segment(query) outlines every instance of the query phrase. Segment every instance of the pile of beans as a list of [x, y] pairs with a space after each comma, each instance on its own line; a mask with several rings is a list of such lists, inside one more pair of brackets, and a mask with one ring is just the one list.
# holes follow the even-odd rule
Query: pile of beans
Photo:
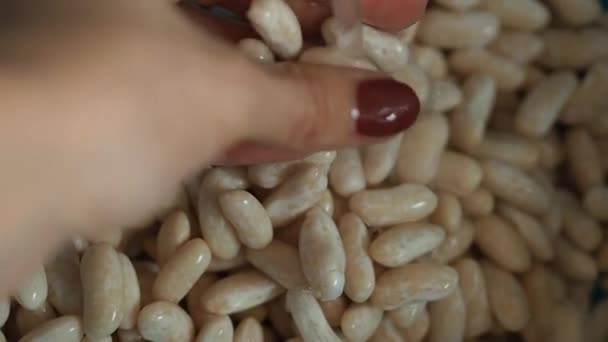
[[127, 230], [101, 238], [73, 239], [9, 300], [0, 301], [0, 325], [10, 341], [113, 341], [196, 342], [211, 341], [354, 341], [409, 342], [494, 341], [561, 342], [604, 341], [608, 334], [608, 303], [590, 303], [593, 286], [608, 287], [597, 278], [608, 269], [608, 245], [603, 226], [608, 220], [608, 18], [595, 0], [434, 0], [422, 22], [395, 35], [363, 27], [363, 54], [354, 57], [333, 45], [342, 37], [333, 18], [322, 25], [326, 46], [303, 48], [302, 33], [293, 11], [281, 0], [254, 0], [247, 15], [263, 40], [247, 39], [237, 44], [244, 53], [260, 63], [273, 63], [276, 58], [385, 71], [396, 79], [411, 85], [421, 99], [423, 110], [418, 122], [408, 131], [378, 145], [317, 153], [302, 160], [241, 167], [212, 167], [186, 187], [175, 208], [159, 225], [138, 231]]

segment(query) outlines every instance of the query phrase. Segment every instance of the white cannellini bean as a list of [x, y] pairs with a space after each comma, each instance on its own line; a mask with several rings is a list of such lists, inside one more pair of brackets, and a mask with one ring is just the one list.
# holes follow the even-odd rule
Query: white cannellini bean
[[502, 55], [522, 64], [528, 64], [532, 62], [540, 56], [544, 47], [544, 42], [539, 36], [533, 33], [521, 31], [505, 31], [503, 30], [496, 39], [489, 44], [488, 49], [500, 55]]
[[350, 341], [367, 341], [372, 336], [382, 319], [383, 311], [368, 304], [352, 304], [344, 313], [341, 319], [341, 329], [345, 336]]
[[439, 192], [438, 197], [438, 203], [437, 207], [431, 216], [430, 221], [437, 224], [442, 227], [448, 232], [454, 232], [460, 227], [463, 215], [462, 207], [458, 198], [453, 194], [446, 192]]
[[357, 148], [349, 148], [338, 151], [335, 161], [332, 163], [329, 174], [329, 183], [333, 191], [334, 191], [341, 196], [346, 197], [364, 189], [366, 185], [366, 181], [361, 156]]
[[377, 280], [375, 288], [371, 298], [372, 304], [385, 310], [393, 310], [405, 304], [418, 301], [430, 301], [437, 300], [446, 296], [453, 291], [457, 285], [458, 275], [452, 268], [434, 263], [423, 262], [408, 264], [398, 268], [390, 269], [381, 274]]
[[502, 327], [509, 331], [521, 331], [526, 325], [530, 317], [530, 312], [526, 293], [517, 279], [513, 274], [503, 270], [487, 261], [482, 261], [481, 266], [487, 286], [490, 306], [494, 315], [500, 323]]
[[76, 316], [63, 316], [47, 322], [38, 327], [21, 338], [18, 342], [80, 342], [84, 334], [82, 322], [80, 318]]
[[495, 101], [496, 93], [496, 82], [489, 76], [482, 74], [474, 74], [466, 79], [464, 84], [463, 95], [464, 99], [460, 106], [451, 114], [450, 129], [450, 140], [457, 146], [465, 150], [470, 150], [477, 146], [482, 141], [490, 114]]
[[274, 55], [268, 46], [263, 42], [257, 39], [247, 38], [239, 41], [238, 46], [243, 53], [254, 61], [261, 63], [268, 64], [272, 64], [275, 60]]
[[159, 264], [163, 264], [168, 259], [170, 255], [190, 238], [191, 234], [191, 225], [188, 216], [182, 211], [176, 211], [168, 216], [164, 221], [161, 226], [158, 233], [156, 251], [157, 260]]
[[488, 291], [485, 279], [480, 266], [478, 262], [470, 258], [465, 258], [456, 262], [454, 266], [459, 275], [459, 283], [466, 309], [466, 318], [465, 337], [469, 338], [479, 336], [489, 331], [492, 325], [492, 314], [490, 310], [487, 291]]
[[396, 167], [396, 171], [398, 178], [401, 182], [408, 182], [424, 184], [430, 182], [437, 172], [439, 166], [439, 162], [448, 140], [449, 128], [446, 118], [440, 114], [435, 115], [429, 115], [421, 117], [403, 136]]
[[246, 265], [247, 261], [245, 257], [245, 253], [241, 250], [234, 258], [226, 260], [213, 257], [206, 271], [211, 272], [224, 272], [232, 270], [237, 269]]
[[403, 135], [399, 134], [384, 142], [365, 146], [362, 150], [363, 160], [363, 168], [366, 180], [368, 185], [377, 185], [384, 181], [389, 175], [395, 166], [398, 160], [401, 143]]
[[460, 105], [463, 100], [463, 95], [461, 90], [457, 84], [452, 81], [448, 80], [435, 79], [431, 81], [431, 90], [430, 97], [427, 104], [428, 110], [431, 112], [446, 112], [452, 110]]
[[253, 318], [247, 318], [241, 321], [235, 330], [233, 342], [263, 342], [264, 340], [263, 331], [260, 322]]
[[319, 301], [319, 304], [328, 323], [331, 327], [335, 329], [340, 327], [341, 318], [348, 305], [347, 300], [343, 295], [333, 300], [325, 301]]
[[261, 203], [249, 192], [242, 190], [233, 190], [222, 193], [218, 198], [219, 205], [226, 218], [231, 222], [236, 231], [237, 235], [242, 243], [249, 248], [257, 249], [262, 248], [269, 244], [273, 236], [273, 228], [269, 217]]
[[172, 254], [161, 268], [155, 281], [153, 287], [153, 295], [156, 300], [160, 300], [177, 303], [183, 299], [210, 264], [211, 258], [211, 253], [205, 241], [199, 238], [195, 238], [187, 242]]
[[158, 265], [152, 262], [148, 261], [138, 261], [134, 263], [134, 264], [140, 288], [141, 306], [143, 306], [149, 303], [153, 300], [152, 290], [155, 279], [158, 273], [159, 269]]
[[356, 215], [352, 213], [347, 213], [340, 219], [339, 226], [339, 230], [344, 249], [346, 259], [344, 291], [349, 298], [356, 303], [363, 303], [370, 297], [375, 285], [375, 276], [373, 263], [368, 253], [370, 241], [369, 231], [361, 219]]
[[422, 342], [427, 335], [430, 328], [430, 318], [427, 310], [424, 310], [419, 318], [413, 325], [402, 331], [403, 336], [406, 338], [406, 341], [418, 342]]
[[570, 72], [559, 72], [547, 77], [532, 88], [527, 95], [518, 110], [515, 123], [517, 131], [522, 134], [529, 137], [541, 137], [549, 132], [556, 121], [560, 112], [576, 88], [577, 84], [577, 79], [574, 73]]
[[552, 277], [547, 268], [541, 265], [535, 265], [530, 271], [523, 275], [522, 280], [522, 285], [529, 301], [529, 307], [531, 315], [531, 324], [534, 324], [536, 332], [542, 336], [546, 336], [550, 330], [554, 329], [553, 322], [553, 316], [556, 296], [551, 288], [551, 281]]
[[539, 162], [541, 152], [537, 142], [533, 139], [529, 139], [517, 134], [495, 131], [487, 131], [483, 139], [470, 153], [479, 159], [493, 159], [503, 161], [514, 165], [526, 170], [534, 169]]
[[106, 243], [91, 245], [82, 257], [80, 270], [83, 292], [83, 325], [86, 335], [91, 338], [101, 338], [112, 334], [120, 326], [123, 316], [123, 295], [124, 291], [123, 282], [123, 276], [120, 258], [118, 254], [112, 246]]
[[419, 257], [433, 250], [441, 244], [445, 237], [445, 233], [442, 227], [435, 225], [423, 223], [412, 223], [408, 224], [404, 224], [385, 230], [373, 240], [369, 248], [369, 254], [375, 261], [386, 267], [398, 267], [410, 262]]
[[528, 65], [526, 68], [526, 75], [525, 80], [523, 85], [524, 89], [529, 90], [546, 77], [546, 72], [545, 72], [538, 67], [534, 65]]
[[563, 161], [564, 157], [564, 153], [562, 150], [562, 143], [555, 132], [556, 131], [552, 131], [547, 135], [539, 142], [540, 156], [539, 163], [541, 168], [547, 170], [553, 170]]
[[405, 342], [405, 339], [402, 337], [400, 332], [390, 319], [384, 317], [380, 323], [374, 334], [369, 340], [369, 342]]
[[536, 218], [514, 207], [504, 203], [500, 203], [497, 208], [497, 212], [508, 221], [513, 224], [517, 231], [524, 240], [533, 256], [541, 261], [546, 262], [551, 260], [554, 254], [550, 239], [545, 232]]
[[605, 117], [602, 113], [608, 112], [608, 105], [606, 100], [604, 90], [608, 85], [608, 64], [605, 60], [594, 64], [587, 72], [580, 85], [574, 92], [568, 101], [565, 107], [560, 114], [560, 121], [570, 124], [582, 122], [587, 122], [591, 123], [591, 129], [598, 126], [593, 117]]
[[302, 290], [288, 290], [286, 298], [286, 305], [293, 318], [298, 330], [304, 341], [333, 342], [341, 341], [329, 325], [315, 297], [309, 292]]
[[364, 57], [356, 56], [352, 56], [344, 51], [332, 46], [325, 46], [323, 47], [314, 47], [304, 50], [300, 56], [299, 61], [303, 63], [337, 66], [348, 67], [373, 71], [377, 71], [378, 69], [374, 64]]
[[584, 206], [588, 213], [595, 219], [603, 222], [608, 221], [608, 188], [605, 186], [600, 186], [589, 189], [585, 195], [584, 200]]
[[423, 107], [425, 106], [428, 101], [430, 93], [430, 79], [423, 69], [413, 61], [412, 61], [403, 68], [390, 74], [396, 80], [408, 86], [414, 91]]
[[200, 302], [200, 299], [202, 295], [212, 284], [218, 280], [217, 276], [210, 274], [205, 274], [201, 276], [188, 294], [186, 298], [186, 305], [187, 311], [191, 317], [193, 321], [195, 329], [199, 329], [206, 321], [211, 314], [205, 311]]
[[120, 252], [119, 256], [121, 265], [124, 291], [123, 289], [123, 318], [120, 325], [120, 329], [129, 330], [135, 328], [137, 322], [137, 318], [140, 310], [141, 300], [140, 286], [135, 269], [129, 258]]
[[30, 278], [23, 283], [14, 296], [15, 300], [22, 306], [30, 310], [34, 310], [39, 308], [43, 305], [47, 298], [48, 292], [48, 285], [45, 270], [40, 266], [35, 272], [31, 274]]
[[56, 314], [53, 308], [46, 301], [43, 306], [35, 310], [29, 310], [22, 307], [18, 307], [16, 311], [15, 318], [15, 322], [20, 335], [24, 335], [28, 333], [42, 324], [52, 319], [56, 318]]
[[483, 163], [483, 185], [493, 192], [494, 195], [515, 206], [527, 212], [534, 214], [542, 214], [547, 212], [551, 204], [551, 200], [543, 187], [539, 184], [525, 172], [513, 166], [506, 163], [493, 160], [490, 160]]
[[458, 196], [465, 196], [473, 192], [480, 184], [482, 180], [482, 168], [476, 160], [462, 153], [447, 150], [442, 153], [439, 163], [438, 171], [433, 180], [432, 184], [441, 190], [451, 192]]
[[159, 301], [146, 305], [141, 311], [138, 318], [137, 327], [143, 338], [155, 342], [190, 342], [194, 336], [194, 327], [191, 319], [187, 312], [186, 312], [176, 304], [169, 302]]
[[247, 260], [254, 266], [279, 284], [287, 289], [307, 288], [308, 282], [303, 273], [298, 250], [290, 245], [279, 240], [274, 239], [266, 248], [256, 250], [250, 249], [246, 251]]
[[412, 326], [424, 313], [426, 311], [427, 303], [423, 301], [406, 304], [394, 310], [387, 311], [388, 316], [397, 327], [401, 329], [406, 329]]
[[430, 303], [429, 307], [431, 323], [429, 334], [429, 342], [456, 342], [464, 340], [467, 313], [463, 296], [461, 289], [457, 286], [448, 296], [437, 301]]
[[603, 232], [600, 225], [580, 206], [577, 199], [574, 195], [561, 190], [558, 194], [558, 198], [561, 203], [561, 207], [563, 215], [563, 234], [567, 237], [579, 248], [590, 253], [600, 245], [603, 238]]
[[265, 163], [252, 165], [248, 167], [247, 172], [248, 179], [254, 184], [265, 189], [270, 189], [275, 187], [282, 183], [287, 176], [298, 164], [294, 162], [277, 162], [273, 163]]
[[595, 262], [591, 256], [578, 249], [569, 242], [561, 238], [557, 238], [554, 243], [555, 253], [555, 264], [558, 271], [568, 278], [581, 281], [591, 281], [597, 277], [598, 270]]
[[[272, 301], [269, 305], [269, 321], [272, 327], [277, 333], [281, 338], [286, 339], [298, 335], [297, 328], [293, 319], [288, 310], [289, 309], [286, 304], [286, 295]], [[322, 310], [319, 305], [319, 309], [325, 320]], [[301, 291], [299, 290], [289, 290], [292, 291]]]
[[524, 67], [507, 58], [486, 50], [480, 49], [464, 49], [455, 51], [449, 56], [448, 61], [451, 70], [457, 74], [466, 75], [477, 73], [485, 74], [492, 77], [496, 82], [497, 89], [504, 91], [513, 91], [519, 88], [523, 83], [525, 79], [525, 71]]
[[480, 47], [486, 45], [498, 35], [500, 23], [496, 15], [490, 12], [482, 11], [453, 12], [437, 9], [432, 9], [427, 12], [418, 29], [418, 38], [427, 45], [449, 49], [475, 47]]
[[418, 45], [412, 46], [411, 50], [412, 58], [431, 78], [438, 79], [444, 78], [447, 74], [447, 62], [444, 55], [440, 49], [429, 46], [425, 46]]
[[269, 311], [268, 307], [264, 305], [260, 305], [244, 311], [237, 313], [233, 316], [234, 320], [240, 322], [248, 318], [252, 318], [260, 322], [264, 321], [269, 316]]
[[287, 224], [301, 214], [305, 212], [317, 203], [327, 188], [328, 179], [321, 168], [313, 165], [309, 165], [304, 167], [285, 181], [282, 185], [272, 192], [268, 198], [263, 202], [265, 208], [268, 213], [275, 228]]
[[526, 272], [531, 266], [531, 256], [522, 237], [517, 233], [511, 224], [495, 215], [480, 217], [475, 223], [475, 242], [482, 252], [498, 264], [508, 270], [514, 272]]
[[448, 234], [441, 245], [432, 252], [432, 259], [442, 263], [448, 263], [456, 259], [465, 253], [469, 248], [473, 242], [474, 236], [474, 226], [466, 219], [462, 221], [460, 228], [455, 231]]
[[232, 321], [229, 316], [223, 315], [213, 315], [201, 328], [199, 332], [194, 341], [197, 342], [233, 342], [234, 331], [234, 327]]
[[397, 35], [402, 42], [407, 45], [411, 44], [414, 40], [416, 36], [420, 22], [419, 21], [413, 24], [412, 24], [406, 28], [399, 31]]
[[408, 222], [413, 222], [429, 216], [435, 208], [437, 203], [437, 199], [433, 192], [425, 186], [414, 184], [404, 184], [399, 186], [390, 188], [370, 190], [364, 190], [352, 196], [349, 202], [350, 209], [360, 217], [367, 224], [371, 226], [384, 226]]
[[600, 2], [592, 0], [548, 0], [547, 2], [551, 5], [557, 16], [569, 25], [578, 26], [591, 23], [598, 18], [602, 12]]
[[482, 216], [491, 214], [494, 209], [495, 203], [494, 196], [487, 188], [480, 186], [468, 195], [460, 198], [464, 213], [474, 217], [477, 216]]
[[407, 45], [401, 42], [401, 40], [396, 36], [392, 34], [380, 31], [368, 25], [363, 25], [362, 31], [363, 49], [368, 58], [369, 58], [383, 71], [388, 73], [398, 71], [406, 67], [408, 63], [409, 55], [409, 50]]
[[48, 300], [58, 312], [63, 315], [78, 315], [82, 314], [82, 285], [80, 277], [80, 258], [75, 248], [70, 242], [63, 245], [59, 251], [49, 263], [45, 267], [48, 285]]
[[323, 193], [320, 200], [318, 201], [316, 205], [325, 211], [328, 215], [333, 216], [334, 212], [334, 195], [333, 197], [331, 190], [327, 190], [323, 192]]
[[553, 316], [554, 321], [553, 323], [555, 327], [553, 331], [551, 331], [549, 339], [555, 342], [579, 342], [588, 341], [585, 335], [585, 330], [584, 323], [586, 317], [583, 309], [571, 303], [566, 302], [556, 306]]
[[209, 287], [203, 295], [201, 299], [201, 303], [204, 309], [211, 313], [218, 314], [230, 314], [246, 310], [269, 301], [283, 293], [285, 289], [260, 272], [251, 270], [235, 273], [218, 281]]
[[240, 252], [240, 243], [232, 225], [224, 216], [221, 212], [216, 197], [219, 192], [229, 190], [244, 189], [249, 185], [244, 170], [237, 168], [212, 168], [205, 173], [199, 190], [197, 208], [200, 228], [202, 235], [211, 251], [213, 255], [221, 259], [229, 260], [234, 258]]
[[587, 67], [604, 56], [608, 55], [608, 38], [605, 30], [593, 28], [588, 28], [578, 32], [574, 30], [552, 28], [541, 32], [545, 47], [541, 56], [538, 61], [543, 66], [552, 68], [579, 69]]
[[515, 0], [503, 1], [481, 0], [481, 8], [489, 11], [497, 15], [502, 26], [510, 28], [531, 31], [542, 29], [550, 22], [550, 13], [547, 7], [541, 1], [535, 0]]
[[[362, 45], [363, 53], [381, 69], [385, 72], [392, 72], [397, 71], [403, 68], [407, 65], [409, 56], [409, 50], [407, 44], [403, 43], [399, 37], [390, 33], [384, 32], [367, 25], [363, 25], [361, 31]], [[337, 20], [333, 17], [326, 20], [322, 26], [322, 34], [325, 41], [328, 45], [335, 45], [339, 47], [340, 43], [340, 39], [345, 33], [340, 31]]]
[[590, 133], [584, 129], [580, 128], [575, 128], [568, 131], [564, 140], [564, 147], [571, 172], [573, 178], [580, 191], [584, 192], [593, 187], [603, 184], [604, 176], [603, 168], [601, 158], [601, 153]]
[[274, 52], [286, 59], [295, 57], [301, 50], [303, 43], [302, 33], [296, 16], [292, 9], [282, 0], [254, 0], [250, 5], [247, 16], [255, 29]]
[[346, 260], [344, 248], [336, 225], [331, 217], [320, 208], [316, 207], [308, 212], [302, 225], [299, 241], [299, 253], [303, 271], [315, 296], [323, 301], [335, 299], [341, 295], [344, 289]]

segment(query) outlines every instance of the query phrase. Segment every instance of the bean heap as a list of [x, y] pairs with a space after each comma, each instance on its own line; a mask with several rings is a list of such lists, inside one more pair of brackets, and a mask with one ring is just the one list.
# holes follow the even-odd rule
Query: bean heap
[[418, 122], [408, 131], [382, 143], [366, 147], [316, 153], [302, 160], [241, 167], [212, 167], [186, 186], [182, 198], [161, 224], [141, 231], [124, 231], [101, 238], [76, 238], [16, 292], [11, 300], [0, 301], [0, 325], [10, 341], [152, 341], [156, 342], [221, 341], [402, 341], [406, 342], [495, 341], [603, 342], [608, 334], [608, 303], [590, 304], [591, 293], [602, 272], [608, 270], [608, 243], [602, 226], [608, 221], [608, 18], [596, 0], [434, 0], [422, 22], [395, 35], [363, 26], [363, 54], [355, 57], [335, 47], [343, 37], [334, 19], [328, 19], [321, 30], [327, 45], [303, 49], [302, 32], [293, 11], [281, 0], [254, 0], [247, 16], [262, 40], [246, 39], [238, 43], [240, 50], [258, 63], [274, 63], [276, 54], [280, 59], [379, 70], [413, 87], [424, 107]]

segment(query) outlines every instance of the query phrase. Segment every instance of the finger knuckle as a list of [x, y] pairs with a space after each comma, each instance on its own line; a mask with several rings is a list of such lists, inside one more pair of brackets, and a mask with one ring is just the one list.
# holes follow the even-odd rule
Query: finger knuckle
[[301, 149], [313, 146], [323, 146], [328, 139], [328, 128], [331, 123], [331, 105], [326, 86], [311, 73], [304, 68], [292, 68], [296, 78], [301, 80], [302, 88], [302, 95], [305, 99], [309, 99], [304, 108], [300, 108], [294, 124], [291, 128], [289, 133], [290, 141], [294, 148]]

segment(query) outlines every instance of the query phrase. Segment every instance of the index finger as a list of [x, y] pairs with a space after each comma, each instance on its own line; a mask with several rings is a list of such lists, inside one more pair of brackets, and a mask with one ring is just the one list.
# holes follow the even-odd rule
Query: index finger
[[387, 30], [394, 31], [399, 30], [411, 25], [420, 19], [425, 10], [428, 0], [362, 0], [361, 4], [362, 8], [362, 13], [366, 22], [371, 25]]

